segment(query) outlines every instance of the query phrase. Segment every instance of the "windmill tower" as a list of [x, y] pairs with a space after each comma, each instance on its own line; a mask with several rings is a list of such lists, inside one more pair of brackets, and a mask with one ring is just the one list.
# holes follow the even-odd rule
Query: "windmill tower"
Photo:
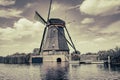
[[[43, 19], [37, 11], [35, 13], [35, 18], [39, 21], [45, 25], [44, 31], [43, 33], [42, 40], [41, 42], [39, 51], [40, 55], [44, 56], [43, 57], [43, 61], [55, 61], [59, 62], [64, 61], [68, 61], [69, 59], [69, 50], [68, 43], [75, 51], [76, 53], [76, 49], [74, 45], [67, 29], [65, 25], [65, 22], [62, 20], [58, 18], [50, 18], [49, 20], [51, 8], [52, 2], [52, 0], [50, 0], [50, 6], [49, 8], [47, 22], [44, 18]], [[69, 38], [69, 39], [68, 41], [65, 35], [65, 30], [67, 34], [67, 35]]]

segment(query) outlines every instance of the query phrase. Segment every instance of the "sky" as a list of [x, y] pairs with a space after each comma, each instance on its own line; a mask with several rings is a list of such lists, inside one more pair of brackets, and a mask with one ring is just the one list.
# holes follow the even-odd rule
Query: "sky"
[[[89, 52], [97, 52], [100, 50], [107, 50], [113, 48], [117, 47], [116, 46], [120, 47], [120, 0], [53, 0], [50, 18], [59, 18], [65, 21], [66, 22], [66, 26], [71, 36], [77, 50], [78, 50], [83, 54]], [[37, 21], [34, 19], [35, 11], [38, 11], [42, 17], [46, 20], [48, 12], [49, 4], [50, 0], [0, 0], [0, 56], [10, 55], [16, 53], [16, 52], [25, 53], [23, 52], [28, 53], [32, 52], [34, 48], [39, 48], [40, 43], [41, 41], [43, 30], [45, 26], [41, 23]], [[70, 47], [71, 51], [73, 50]]]

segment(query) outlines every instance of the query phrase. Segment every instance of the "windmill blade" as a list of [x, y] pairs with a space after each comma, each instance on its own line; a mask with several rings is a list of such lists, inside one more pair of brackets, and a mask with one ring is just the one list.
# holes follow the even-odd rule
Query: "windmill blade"
[[35, 14], [34, 18], [38, 21], [39, 21], [45, 25], [48, 23], [40, 16], [40, 14], [36, 11], [35, 10]]
[[50, 0], [50, 4], [48, 14], [47, 23], [49, 20], [50, 14], [52, 2], [52, 0]]
[[47, 25], [44, 29], [44, 34], [43, 32], [42, 40], [40, 45], [39, 54], [41, 51], [43, 46], [45, 35], [47, 29]]
[[71, 42], [73, 47], [74, 47], [75, 52], [77, 52], [77, 51], [74, 44], [70, 35], [68, 31], [66, 26], [65, 25], [65, 29], [69, 38]]

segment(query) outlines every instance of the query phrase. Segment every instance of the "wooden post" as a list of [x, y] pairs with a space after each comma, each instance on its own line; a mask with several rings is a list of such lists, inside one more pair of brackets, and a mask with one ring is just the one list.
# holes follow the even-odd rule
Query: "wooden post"
[[110, 56], [108, 56], [108, 64], [110, 64], [111, 63]]

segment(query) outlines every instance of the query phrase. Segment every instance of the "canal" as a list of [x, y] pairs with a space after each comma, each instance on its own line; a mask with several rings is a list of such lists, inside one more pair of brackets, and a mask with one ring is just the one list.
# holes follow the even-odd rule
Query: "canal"
[[76, 64], [60, 63], [51, 63], [53, 62], [49, 63], [35, 64], [28, 64], [30, 65], [23, 64], [19, 65], [21, 64], [0, 64], [0, 80], [120, 80], [120, 67], [118, 66], [111, 66], [100, 64], [84, 64], [80, 65]]

